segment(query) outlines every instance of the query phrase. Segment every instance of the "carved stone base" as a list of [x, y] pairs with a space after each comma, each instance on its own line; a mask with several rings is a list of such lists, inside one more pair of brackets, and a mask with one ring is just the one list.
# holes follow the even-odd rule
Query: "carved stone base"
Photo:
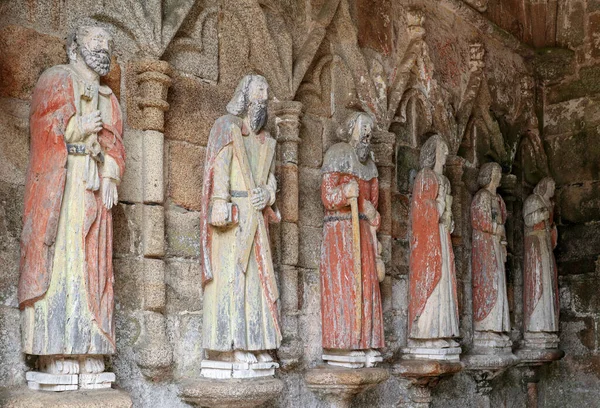
[[99, 389], [110, 388], [116, 379], [115, 373], [105, 372], [94, 374], [85, 373], [83, 374], [53, 374], [34, 371], [30, 371], [26, 373], [27, 384], [29, 388], [33, 390], [50, 391], [71, 391], [81, 389]]
[[93, 374], [79, 374], [79, 389], [104, 389], [111, 388], [112, 384], [116, 381], [116, 377], [114, 373], [106, 372], [101, 373]]
[[559, 349], [536, 349], [524, 348], [516, 351], [516, 355], [520, 361], [519, 365], [526, 366], [536, 366], [541, 365], [555, 361], [559, 360], [565, 356], [565, 352]]
[[29, 389], [25, 386], [20, 388], [0, 389], [0, 406], [4, 408], [88, 408], [92, 407], [115, 408], [130, 408], [133, 406], [132, 401], [128, 394], [124, 391], [111, 389], [99, 390], [82, 390], [70, 392], [56, 393], [45, 393]]
[[545, 332], [525, 332], [524, 337], [523, 348], [530, 349], [558, 349], [559, 342], [559, 338], [557, 333]]
[[203, 360], [201, 363], [201, 374], [203, 377], [217, 379], [246, 378], [265, 377], [274, 376], [276, 368], [279, 368], [279, 364], [275, 362], [241, 363], [210, 360]]
[[373, 387], [389, 378], [388, 370], [377, 368], [357, 368], [359, 369], [337, 367], [321, 366], [307, 371], [305, 378], [308, 388], [320, 398], [329, 403], [332, 408], [340, 408], [349, 407], [353, 398], [368, 389]]
[[492, 405], [489, 396], [492, 390], [491, 381], [500, 375], [512, 366], [516, 365], [520, 360], [511, 352], [510, 348], [502, 352], [497, 348], [489, 348], [483, 350], [482, 354], [471, 354], [463, 356], [462, 360], [465, 366], [465, 370], [472, 376], [476, 383], [477, 396], [476, 396], [477, 406], [481, 408], [488, 408]]
[[181, 382], [179, 388], [179, 395], [186, 402], [192, 405], [200, 407], [235, 408], [253, 408], [261, 405], [270, 400], [279, 396], [282, 391], [284, 386], [282, 381], [271, 377], [266, 377], [262, 378], [234, 379], [215, 379], [209, 378], [189, 379]]
[[424, 360], [431, 360], [460, 362], [461, 347], [437, 348], [412, 347], [402, 349], [403, 354], [402, 359], [411, 360], [411, 359]]
[[409, 401], [399, 401], [398, 407], [415, 408], [426, 408], [430, 406], [431, 400], [431, 391], [439, 382], [442, 378], [453, 375], [459, 372], [463, 369], [463, 364], [459, 361], [445, 361], [425, 359], [405, 359], [403, 355], [402, 361], [393, 368], [393, 375], [410, 381], [411, 385], [409, 389]]
[[383, 357], [377, 352], [372, 352], [370, 351], [357, 353], [349, 350], [348, 351], [337, 353], [329, 352], [322, 355], [322, 358], [327, 364], [347, 368], [361, 368], [365, 367], [370, 368], [383, 361]]

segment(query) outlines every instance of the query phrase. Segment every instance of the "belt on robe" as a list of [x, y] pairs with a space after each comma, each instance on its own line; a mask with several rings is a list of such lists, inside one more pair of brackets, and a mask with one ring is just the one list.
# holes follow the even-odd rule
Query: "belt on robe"
[[244, 197], [248, 197], [248, 191], [245, 191], [234, 190], [230, 191], [230, 196], [236, 198]]
[[[351, 212], [347, 214], [339, 215], [328, 215], [324, 217], [324, 221], [325, 223], [329, 222], [333, 222], [347, 220], [351, 220], [352, 218]], [[368, 217], [363, 213], [359, 213], [359, 219], [363, 220], [368, 221]]]
[[88, 154], [88, 150], [85, 145], [79, 144], [67, 144], [67, 150], [68, 154], [79, 155], [84, 155]]

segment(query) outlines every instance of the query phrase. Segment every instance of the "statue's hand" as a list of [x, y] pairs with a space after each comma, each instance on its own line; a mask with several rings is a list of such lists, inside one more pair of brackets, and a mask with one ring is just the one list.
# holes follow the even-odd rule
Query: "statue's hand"
[[78, 123], [80, 130], [84, 137], [100, 132], [102, 128], [103, 123], [102, 122], [101, 113], [98, 109], [86, 115], [82, 115], [82, 116], [78, 118]]
[[105, 177], [102, 181], [102, 187], [101, 192], [104, 205], [109, 211], [118, 201], [118, 195], [116, 183], [111, 178]]
[[228, 215], [228, 211], [227, 202], [220, 199], [213, 201], [212, 205], [210, 224], [217, 227], [221, 227], [227, 224]]
[[344, 194], [348, 199], [352, 198], [360, 196], [359, 195], [359, 188], [358, 184], [356, 180], [350, 180], [348, 183], [344, 184], [342, 188]]
[[257, 187], [251, 191], [251, 195], [250, 198], [252, 206], [258, 211], [262, 210], [266, 207], [270, 200], [270, 194], [268, 190], [262, 187]]
[[364, 202], [363, 209], [366, 216], [371, 224], [377, 219], [378, 212], [374, 206], [369, 200], [365, 200]]

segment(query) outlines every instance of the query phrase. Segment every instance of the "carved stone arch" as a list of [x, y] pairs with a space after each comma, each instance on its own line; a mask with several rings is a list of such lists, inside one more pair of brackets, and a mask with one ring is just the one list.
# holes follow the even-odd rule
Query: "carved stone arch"
[[331, 67], [339, 62], [339, 57], [327, 53], [316, 62], [306, 81], [301, 84], [297, 93], [297, 100], [301, 101], [307, 112], [322, 116], [331, 117], [333, 111], [331, 89]]
[[219, 50], [218, 27], [219, 7], [211, 7], [203, 9], [195, 7], [190, 14], [179, 32], [165, 52], [165, 60], [169, 61], [173, 67], [185, 73], [214, 83], [218, 80], [219, 72]]

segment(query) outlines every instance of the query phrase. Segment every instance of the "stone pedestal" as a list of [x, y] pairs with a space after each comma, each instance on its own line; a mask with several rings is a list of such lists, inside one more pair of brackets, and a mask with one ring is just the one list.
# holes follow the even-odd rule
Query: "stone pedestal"
[[477, 349], [479, 354], [470, 354], [462, 357], [462, 361], [467, 372], [475, 379], [477, 385], [476, 406], [482, 408], [490, 408], [491, 404], [489, 396], [492, 390], [491, 381], [503, 373], [509, 368], [519, 362], [519, 359], [512, 353], [510, 349], [502, 351], [501, 349]]
[[185, 380], [180, 383], [179, 390], [179, 394], [182, 399], [189, 404], [199, 407], [234, 408], [251, 408], [259, 406], [270, 400], [279, 396], [283, 389], [284, 385], [282, 381], [271, 377], [266, 377], [262, 378], [221, 380], [208, 378], [192, 379]]
[[528, 402], [527, 405], [528, 408], [537, 408], [538, 394], [538, 389], [537, 385], [539, 381], [538, 370], [544, 365], [549, 364], [564, 357], [565, 353], [559, 349], [544, 349], [524, 348], [517, 351], [516, 354], [520, 361], [519, 362], [518, 366], [521, 370], [523, 375], [523, 383], [527, 397]]
[[389, 378], [389, 374], [388, 370], [380, 368], [362, 368], [356, 369], [321, 366], [307, 371], [305, 375], [305, 380], [307, 387], [321, 399], [329, 403], [331, 408], [342, 408], [349, 407], [353, 398], [368, 389], [373, 387]]
[[217, 379], [244, 378], [265, 377], [274, 376], [276, 368], [279, 368], [279, 364], [275, 362], [240, 363], [209, 360], [203, 360], [201, 363], [201, 374], [203, 377]]
[[82, 390], [65, 393], [44, 393], [37, 391], [31, 390], [25, 387], [20, 388], [0, 389], [0, 406], [4, 408], [129, 408], [133, 407], [132, 400], [126, 392], [114, 389], [94, 390]]
[[400, 378], [410, 381], [409, 396], [409, 400], [399, 402], [397, 407], [408, 408], [428, 408], [432, 402], [431, 391], [437, 385], [442, 378], [453, 375], [459, 372], [463, 369], [463, 364], [459, 361], [444, 361], [412, 359], [402, 359], [393, 369], [393, 374]]
[[460, 362], [460, 355], [462, 350], [460, 346], [456, 347], [438, 348], [419, 347], [415, 345], [415, 347], [402, 348], [403, 358], [405, 360], [432, 360], [437, 361]]

